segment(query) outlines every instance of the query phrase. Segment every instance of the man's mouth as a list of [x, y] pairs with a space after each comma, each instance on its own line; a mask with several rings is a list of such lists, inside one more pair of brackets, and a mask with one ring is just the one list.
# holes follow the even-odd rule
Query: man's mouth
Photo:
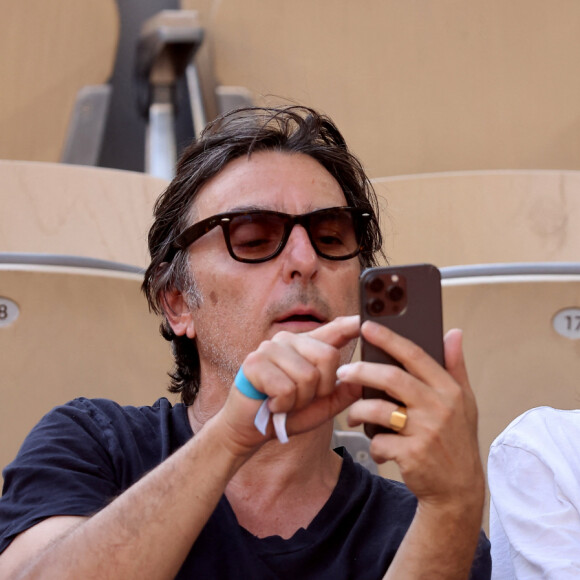
[[327, 320], [321, 313], [314, 309], [302, 307], [303, 308], [295, 308], [284, 313], [275, 320], [275, 324], [280, 325], [288, 330], [296, 332], [302, 332], [311, 330], [327, 322]]
[[324, 322], [322, 319], [315, 315], [311, 314], [295, 314], [279, 320], [277, 322], [281, 323], [290, 322], [311, 322], [320, 323]]

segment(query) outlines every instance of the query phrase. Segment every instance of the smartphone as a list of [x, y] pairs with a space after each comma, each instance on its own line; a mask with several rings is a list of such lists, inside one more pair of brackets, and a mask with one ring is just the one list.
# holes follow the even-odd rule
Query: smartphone
[[[367, 320], [372, 320], [389, 328], [417, 344], [444, 367], [443, 329], [441, 291], [441, 276], [439, 270], [431, 264], [406, 265], [372, 268], [363, 271], [359, 279], [361, 324]], [[391, 364], [404, 368], [402, 364], [388, 354], [361, 338], [361, 357], [363, 361]], [[402, 403], [391, 397], [383, 391], [369, 387], [363, 387], [363, 398], [384, 398], [402, 406]], [[365, 424], [364, 428], [367, 436], [372, 438], [377, 433], [394, 433], [391, 429], [379, 425]]]

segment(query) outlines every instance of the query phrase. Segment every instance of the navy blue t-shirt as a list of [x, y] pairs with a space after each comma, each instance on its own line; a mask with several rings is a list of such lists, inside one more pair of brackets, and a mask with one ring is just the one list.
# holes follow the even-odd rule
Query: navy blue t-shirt
[[[154, 468], [193, 436], [184, 404], [171, 405], [164, 397], [150, 407], [122, 407], [110, 400], [81, 398], [54, 409], [44, 417], [28, 436], [15, 460], [4, 471], [4, 487], [0, 505], [0, 553], [4, 550], [16, 535], [48, 517], [59, 515], [89, 516], [100, 510], [147, 472]], [[373, 475], [342, 450], [343, 464], [337, 485], [330, 498], [307, 528], [298, 530], [290, 540], [275, 536], [259, 539], [240, 526], [227, 499], [223, 496], [188, 555], [177, 578], [183, 578], [322, 579], [382, 579], [415, 514], [416, 499], [402, 484]], [[471, 578], [490, 579], [491, 567], [488, 541], [482, 533]]]

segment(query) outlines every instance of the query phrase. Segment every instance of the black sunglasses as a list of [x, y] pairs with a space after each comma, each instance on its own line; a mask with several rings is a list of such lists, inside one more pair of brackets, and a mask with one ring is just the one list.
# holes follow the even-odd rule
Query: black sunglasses
[[172, 242], [164, 261], [170, 262], [179, 250], [184, 250], [195, 241], [216, 227], [221, 226], [228, 251], [232, 258], [240, 262], [258, 263], [273, 259], [281, 253], [287, 242], [294, 226], [298, 224], [305, 228], [314, 249], [319, 256], [331, 260], [347, 260], [357, 255], [363, 249], [361, 242], [372, 216], [368, 211], [352, 207], [334, 207], [297, 215], [265, 210], [257, 210], [222, 213], [203, 220], [189, 227]]

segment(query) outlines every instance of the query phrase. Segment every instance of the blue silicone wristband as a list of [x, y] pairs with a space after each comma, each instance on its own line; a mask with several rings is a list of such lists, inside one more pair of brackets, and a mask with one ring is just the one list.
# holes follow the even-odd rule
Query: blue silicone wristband
[[266, 399], [267, 395], [257, 390], [249, 380], [248, 380], [243, 371], [243, 368], [241, 367], [238, 372], [234, 380], [234, 383], [240, 392], [246, 396], [253, 399], [260, 400]]

